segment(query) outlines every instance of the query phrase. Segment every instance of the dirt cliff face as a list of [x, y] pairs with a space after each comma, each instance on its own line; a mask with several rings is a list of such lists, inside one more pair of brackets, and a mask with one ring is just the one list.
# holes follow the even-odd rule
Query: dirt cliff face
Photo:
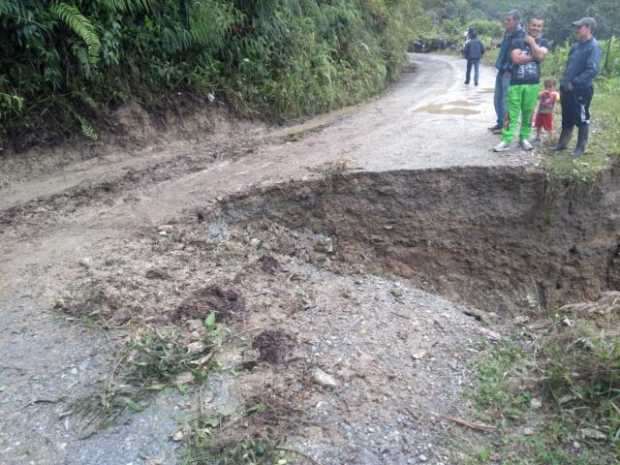
[[619, 216], [620, 168], [612, 168], [594, 185], [569, 188], [551, 181], [540, 170], [502, 167], [335, 175], [324, 181], [290, 183], [263, 191], [256, 195], [241, 196], [231, 200], [223, 209], [224, 217], [233, 222], [276, 222], [294, 230], [305, 229], [328, 236], [333, 243], [336, 267], [362, 266], [365, 271], [393, 273], [410, 278], [443, 295], [491, 311], [546, 309], [571, 301], [597, 298], [602, 290], [620, 288], [620, 262], [618, 256], [620, 240]]

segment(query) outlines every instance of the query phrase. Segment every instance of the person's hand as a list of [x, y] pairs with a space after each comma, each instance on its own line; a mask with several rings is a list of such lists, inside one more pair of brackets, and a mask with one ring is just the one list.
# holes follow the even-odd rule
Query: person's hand
[[525, 40], [524, 38], [525, 43], [531, 46], [534, 42], [535, 44], [535, 39], [531, 36], [530, 35], [526, 35]]

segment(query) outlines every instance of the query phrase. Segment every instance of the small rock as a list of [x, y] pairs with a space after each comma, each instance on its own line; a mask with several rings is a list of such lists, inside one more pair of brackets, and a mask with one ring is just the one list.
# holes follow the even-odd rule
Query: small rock
[[250, 241], [250, 245], [255, 248], [259, 248], [260, 247], [262, 242], [260, 239], [256, 238], [252, 238]]
[[523, 434], [527, 436], [531, 436], [535, 434], [535, 432], [533, 428], [527, 427], [523, 429]]
[[87, 269], [89, 269], [92, 265], [92, 259], [89, 257], [85, 257], [81, 259], [78, 261], [79, 265]]
[[422, 454], [418, 456], [418, 460], [423, 463], [428, 461], [428, 457], [426, 455]]
[[212, 103], [216, 100], [215, 96], [211, 93], [208, 93], [207, 96], [208, 101], [211, 103]]
[[320, 385], [326, 387], [337, 387], [339, 383], [333, 376], [328, 374], [322, 370], [317, 367], [312, 373], [312, 377], [315, 382]]
[[171, 439], [176, 442], [179, 442], [183, 440], [185, 435], [183, 431], [181, 430], [179, 430], [171, 435]]
[[489, 329], [482, 327], [480, 329], [479, 327], [479, 332], [490, 340], [493, 341], [498, 341], [501, 337], [501, 335]]
[[164, 231], [169, 232], [173, 230], [173, 226], [169, 224], [163, 224], [165, 225], [160, 225], [158, 228], [159, 231]]
[[533, 409], [540, 409], [542, 406], [542, 401], [536, 398], [533, 398], [530, 404]]
[[203, 352], [206, 348], [205, 344], [199, 341], [197, 341], [191, 343], [187, 345], [187, 348], [188, 352], [192, 354], [199, 353]]
[[562, 322], [563, 324], [568, 327], [572, 327], [573, 325], [572, 321], [570, 319], [566, 318], [562, 320]]
[[529, 317], [528, 316], [520, 315], [522, 316], [517, 316], [514, 321], [517, 325], [521, 325], [526, 323], [529, 321]]
[[420, 350], [422, 351], [418, 351], [412, 354], [412, 358], [415, 360], [420, 360], [424, 358], [428, 355], [428, 352], [424, 350]]
[[581, 449], [581, 444], [579, 442], [575, 441], [574, 442], [573, 440], [572, 447], [577, 450]]
[[390, 290], [390, 292], [394, 297], [398, 298], [403, 296], [403, 292], [402, 289], [398, 288], [394, 288]]
[[194, 382], [194, 375], [190, 372], [183, 372], [178, 375], [175, 380], [175, 385], [180, 386], [182, 386], [186, 384], [190, 384]]
[[586, 439], [600, 440], [603, 441], [607, 439], [607, 435], [600, 431], [593, 428], [584, 428], [580, 431], [583, 438]]

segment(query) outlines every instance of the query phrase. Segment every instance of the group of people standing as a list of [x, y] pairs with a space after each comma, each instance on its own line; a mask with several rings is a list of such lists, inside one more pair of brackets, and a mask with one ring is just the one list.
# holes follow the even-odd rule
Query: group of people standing
[[[540, 142], [543, 129], [550, 134], [553, 128], [553, 109], [559, 100], [562, 108], [562, 131], [554, 150], [561, 151], [568, 147], [575, 125], [578, 129], [577, 144], [573, 153], [577, 157], [585, 152], [589, 134], [590, 106], [593, 94], [593, 79], [598, 74], [601, 56], [601, 50], [592, 34], [597, 24], [593, 18], [586, 17], [572, 23], [576, 29], [577, 41], [571, 48], [564, 72], [560, 79], [560, 94], [556, 90], [556, 80], [552, 78], [545, 79], [541, 90], [541, 65], [549, 52], [549, 44], [543, 36], [544, 18], [536, 15], [529, 18], [526, 28], [522, 27], [519, 11], [513, 10], [506, 15], [504, 20], [505, 32], [495, 66], [497, 70], [494, 95], [494, 104], [497, 117], [496, 124], [489, 129], [494, 133], [501, 135], [501, 141], [492, 149], [497, 152], [510, 151], [514, 137], [519, 131], [519, 145], [525, 150], [533, 150], [533, 145], [530, 139], [533, 123], [536, 130], [535, 142]], [[472, 67], [474, 71], [474, 84], [479, 85], [479, 62], [486, 50], [476, 35], [475, 31], [469, 30], [464, 52], [467, 63], [467, 68], [465, 84], [469, 84]]]

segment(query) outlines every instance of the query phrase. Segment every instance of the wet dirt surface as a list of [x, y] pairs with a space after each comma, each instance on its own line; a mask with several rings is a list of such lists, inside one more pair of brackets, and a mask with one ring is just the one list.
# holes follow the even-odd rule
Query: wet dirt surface
[[[0, 205], [0, 441], [0, 464], [89, 464], [98, 465], [175, 463], [179, 445], [168, 438], [192, 411], [195, 397], [207, 396], [216, 412], [235, 412], [244, 400], [270, 392], [296, 413], [274, 423], [291, 432], [291, 444], [325, 464], [448, 463], [441, 445], [447, 427], [441, 416], [457, 412], [457, 399], [468, 374], [465, 362], [479, 339], [489, 336], [482, 324], [464, 314], [465, 308], [419, 289], [417, 282], [367, 273], [353, 262], [335, 267], [337, 242], [307, 227], [302, 232], [273, 225], [264, 238], [254, 230], [209, 216], [209, 212], [230, 197], [294, 179], [303, 182], [353, 171], [380, 172], [471, 166], [520, 166], [536, 164], [537, 155], [518, 151], [498, 156], [489, 150], [497, 140], [485, 128], [494, 121], [488, 89], [494, 81], [491, 70], [484, 69], [481, 88], [462, 86], [463, 61], [448, 57], [413, 56], [417, 68], [381, 98], [288, 127], [269, 130], [238, 124], [213, 143], [176, 142], [135, 153], [110, 155], [104, 162], [93, 160], [71, 163], [28, 180], [21, 171], [3, 172]], [[92, 329], [61, 319], [59, 309], [68, 309], [73, 318], [103, 318], [110, 326], [132, 327], [173, 323], [202, 314], [204, 302], [235, 314], [230, 327], [247, 335], [221, 354], [224, 371], [186, 396], [171, 391], [155, 399], [148, 409], [125, 418], [119, 425], [81, 440], [66, 409], [71, 400], [96, 390], [97, 383], [106, 375], [123, 332]], [[335, 378], [337, 386], [325, 387], [313, 382], [312, 371], [318, 368]], [[290, 250], [269, 243], [269, 237], [287, 237]], [[235, 379], [226, 369], [254, 366]], [[250, 352], [259, 351], [255, 364], [244, 365]]]

